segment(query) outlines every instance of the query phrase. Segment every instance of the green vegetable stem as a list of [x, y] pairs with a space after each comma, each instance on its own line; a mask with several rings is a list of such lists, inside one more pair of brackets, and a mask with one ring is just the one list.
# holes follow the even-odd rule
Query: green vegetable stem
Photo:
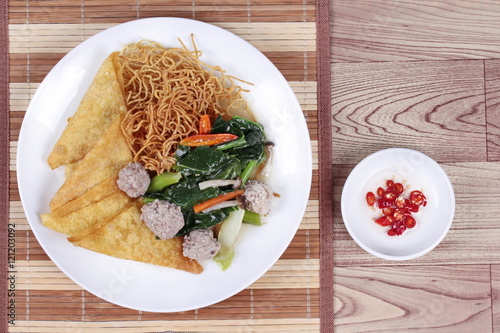
[[164, 173], [157, 175], [152, 178], [148, 188], [146, 192], [155, 192], [164, 190], [167, 187], [173, 184], [178, 183], [182, 176], [180, 173], [172, 172], [164, 172]]
[[262, 225], [261, 216], [257, 213], [246, 210], [245, 211], [243, 218], [243, 222], [246, 223], [258, 226], [260, 226]]

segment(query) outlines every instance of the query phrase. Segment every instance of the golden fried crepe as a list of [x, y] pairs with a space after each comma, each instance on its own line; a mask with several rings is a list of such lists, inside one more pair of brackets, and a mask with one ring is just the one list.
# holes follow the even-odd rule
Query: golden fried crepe
[[105, 180], [99, 184], [93, 187], [88, 191], [81, 196], [67, 203], [60, 207], [50, 214], [45, 214], [41, 216], [50, 215], [50, 219], [59, 219], [64, 217], [76, 211], [96, 203], [116, 193], [121, 191], [118, 187], [116, 182], [117, 178], [116, 175]]
[[118, 56], [119, 52], [114, 52], [104, 61], [79, 105], [74, 115], [68, 119], [68, 124], [53, 149], [48, 158], [48, 163], [51, 168], [54, 169], [62, 165], [70, 164], [83, 158], [97, 142], [98, 139], [102, 133], [109, 125], [116, 115], [121, 114], [126, 112], [126, 107], [123, 90], [122, 75], [118, 65]]
[[45, 214], [41, 216], [44, 225], [54, 230], [70, 236], [75, 235], [93, 225], [101, 220], [108, 220], [115, 217], [117, 215], [126, 207], [130, 204], [132, 199], [123, 192], [120, 191], [100, 201], [73, 212], [63, 217], [57, 217], [57, 211], [54, 213]]
[[50, 208], [52, 212], [56, 211], [61, 206], [77, 198], [85, 193], [93, 187], [99, 184], [103, 181], [112, 177], [116, 177], [122, 168], [132, 161], [132, 155], [125, 139], [120, 130], [120, 124], [123, 117], [121, 115], [116, 117], [100, 138], [94, 147], [89, 152], [74, 168], [69, 174], [62, 186], [56, 193], [50, 203]]
[[76, 167], [80, 161], [81, 160], [74, 162], [65, 165], [65, 173], [66, 179]]
[[159, 265], [182, 270], [193, 273], [201, 273], [203, 268], [197, 261], [184, 257], [182, 253], [183, 239], [180, 237], [164, 240], [157, 239], [150, 229], [140, 220], [140, 209], [135, 205], [132, 206], [113, 219], [107, 222], [100, 222], [77, 235], [67, 239], [73, 244], [90, 250], [118, 258], [132, 260]]

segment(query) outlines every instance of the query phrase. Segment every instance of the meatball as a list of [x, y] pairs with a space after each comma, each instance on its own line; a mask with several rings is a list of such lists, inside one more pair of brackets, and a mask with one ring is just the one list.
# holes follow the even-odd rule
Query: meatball
[[245, 191], [243, 195], [244, 198], [245, 208], [250, 211], [263, 215], [267, 214], [270, 210], [273, 201], [274, 195], [272, 188], [267, 184], [261, 181], [257, 180], [251, 180], [246, 183], [245, 187]]
[[213, 232], [209, 229], [195, 229], [189, 233], [189, 235], [184, 236], [183, 251], [184, 256], [192, 259], [199, 260], [204, 260], [209, 259], [215, 256], [221, 248], [221, 244], [213, 236]]
[[118, 176], [117, 183], [118, 187], [123, 191], [129, 196], [133, 198], [139, 197], [145, 193], [148, 187], [150, 182], [150, 178], [145, 168], [142, 164], [138, 163], [130, 163], [122, 169], [121, 169]]
[[141, 218], [153, 233], [162, 240], [173, 238], [184, 225], [184, 219], [180, 207], [167, 201], [156, 200], [145, 205], [141, 209]]

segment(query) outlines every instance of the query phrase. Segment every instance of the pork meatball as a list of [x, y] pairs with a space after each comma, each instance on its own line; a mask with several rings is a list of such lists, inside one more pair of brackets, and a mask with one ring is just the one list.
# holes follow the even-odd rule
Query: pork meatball
[[133, 198], [139, 197], [145, 193], [148, 188], [150, 182], [150, 178], [145, 168], [141, 163], [130, 163], [120, 170], [117, 181], [117, 186], [129, 196]]
[[173, 238], [184, 225], [184, 219], [180, 207], [167, 201], [160, 200], [156, 200], [145, 205], [141, 209], [141, 218], [153, 233], [159, 238], [163, 240]]
[[243, 195], [245, 206], [247, 210], [263, 215], [267, 214], [270, 211], [274, 196], [273, 190], [269, 185], [264, 182], [257, 180], [251, 180], [246, 183], [244, 190], [245, 190]]
[[214, 238], [213, 233], [210, 229], [195, 229], [188, 234], [184, 238], [183, 249], [183, 253], [186, 257], [197, 260], [204, 260], [209, 259], [215, 256], [221, 248], [221, 244]]

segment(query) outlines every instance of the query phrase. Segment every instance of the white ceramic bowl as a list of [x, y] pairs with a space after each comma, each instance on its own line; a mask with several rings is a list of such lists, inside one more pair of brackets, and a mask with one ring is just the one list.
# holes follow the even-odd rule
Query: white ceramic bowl
[[[349, 233], [359, 246], [368, 252], [380, 258], [391, 260], [408, 260], [424, 255], [437, 246], [444, 238], [452, 224], [455, 207], [455, 198], [452, 185], [444, 170], [433, 159], [422, 153], [414, 150], [401, 148], [392, 148], [379, 151], [365, 158], [352, 170], [345, 183], [342, 194], [341, 203], [341, 210], [344, 223]], [[403, 182], [408, 187], [405, 192], [406, 196], [413, 190], [421, 190], [427, 198], [427, 205], [411, 215], [416, 219], [417, 223], [415, 227], [407, 230], [400, 236], [387, 236], [388, 227], [383, 227], [372, 221], [383, 214], [380, 209], [368, 206], [366, 202], [366, 193], [371, 191], [375, 194], [378, 187], [384, 187], [387, 179]]]

